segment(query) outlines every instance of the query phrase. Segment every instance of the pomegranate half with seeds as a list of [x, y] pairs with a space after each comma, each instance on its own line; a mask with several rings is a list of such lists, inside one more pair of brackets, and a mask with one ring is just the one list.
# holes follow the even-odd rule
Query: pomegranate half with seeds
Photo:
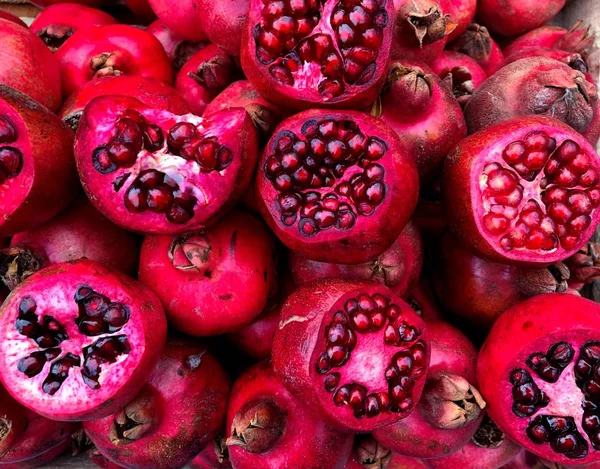
[[447, 158], [444, 170], [443, 185], [445, 203], [451, 228], [464, 242], [483, 257], [500, 262], [527, 265], [545, 265], [564, 260], [573, 254], [590, 239], [600, 219], [600, 159], [589, 143], [579, 134], [558, 120], [540, 116], [531, 116], [506, 121], [469, 136], [457, 145]]
[[84, 189], [98, 210], [114, 222], [132, 231], [162, 234], [182, 234], [196, 231], [215, 221], [237, 202], [249, 185], [257, 161], [257, 135], [251, 119], [242, 108], [218, 112], [207, 118], [201, 118], [191, 114], [179, 115], [151, 108], [134, 98], [112, 96], [95, 98], [86, 108], [81, 118], [75, 145], [76, 162]]
[[53, 265], [36, 273], [16, 288], [0, 308], [0, 379], [12, 396], [22, 404], [41, 415], [54, 420], [77, 421], [101, 418], [116, 412], [134, 397], [147, 380], [164, 346], [166, 338], [166, 320], [160, 301], [148, 288], [122, 274], [114, 272], [93, 261], [80, 260], [72, 262]]
[[324, 280], [300, 287], [288, 299], [282, 309], [279, 328], [275, 334], [272, 357], [274, 371], [281, 377], [286, 388], [306, 403], [313, 412], [340, 428], [353, 431], [366, 432], [394, 423], [410, 414], [419, 400], [424, 385], [430, 358], [430, 347], [426, 325], [411, 307], [386, 287], [366, 282], [350, 282], [339, 280]]
[[344, 108], [368, 106], [374, 101], [385, 81], [387, 66], [390, 56], [392, 31], [394, 26], [394, 5], [392, 0], [359, 0], [355, 2], [341, 2], [337, 0], [292, 0], [288, 2], [280, 0], [251, 0], [242, 43], [241, 62], [246, 76], [265, 98], [283, 106], [298, 109], [313, 107], [329, 107]]
[[536, 455], [553, 462], [569, 466], [600, 462], [600, 305], [572, 294], [551, 293], [531, 298], [507, 310], [495, 323], [479, 354], [477, 377], [480, 389], [487, 403], [489, 415], [506, 435]]
[[261, 212], [279, 239], [294, 252], [309, 259], [323, 262], [353, 264], [368, 262], [383, 253], [401, 233], [416, 206], [418, 194], [418, 179], [414, 157], [407, 152], [392, 129], [382, 121], [369, 115], [353, 111], [310, 110], [295, 115], [282, 122], [274, 132], [264, 151], [257, 175], [258, 201]]

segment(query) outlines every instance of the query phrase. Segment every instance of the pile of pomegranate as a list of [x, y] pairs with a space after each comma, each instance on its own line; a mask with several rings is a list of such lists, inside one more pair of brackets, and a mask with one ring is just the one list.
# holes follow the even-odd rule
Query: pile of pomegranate
[[600, 304], [595, 282], [600, 279], [600, 246], [592, 240], [600, 221], [600, 100], [596, 81], [600, 67], [593, 29], [581, 20], [569, 29], [548, 25], [567, 0], [70, 0], [32, 0], [41, 10], [30, 24], [0, 9], [0, 469], [73, 466], [113, 469], [533, 469], [600, 468]]

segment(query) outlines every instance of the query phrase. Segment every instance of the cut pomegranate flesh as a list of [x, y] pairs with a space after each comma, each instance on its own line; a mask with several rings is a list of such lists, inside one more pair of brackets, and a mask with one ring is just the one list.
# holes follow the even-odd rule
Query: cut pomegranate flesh
[[100, 97], [91, 102], [83, 113], [76, 140], [76, 160], [84, 188], [99, 210], [116, 223], [131, 230], [148, 233], [177, 234], [198, 230], [215, 220], [234, 204], [248, 186], [256, 163], [257, 152], [256, 131], [250, 118], [242, 108], [217, 113], [205, 119], [189, 114], [181, 116], [148, 108], [136, 99], [120, 97]]
[[353, 2], [333, 0], [293, 0], [289, 2], [278, 0], [251, 0], [246, 27], [245, 38], [242, 42], [242, 66], [249, 80], [268, 99], [288, 107], [305, 108], [315, 104], [340, 107], [365, 106], [374, 100], [383, 83], [389, 58], [394, 15], [393, 0], [364, 0]]

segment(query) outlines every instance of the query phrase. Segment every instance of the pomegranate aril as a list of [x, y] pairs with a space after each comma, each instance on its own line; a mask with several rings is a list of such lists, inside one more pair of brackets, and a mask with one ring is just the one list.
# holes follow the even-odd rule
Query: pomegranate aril
[[7, 117], [0, 116], [0, 144], [13, 143], [17, 140], [18, 135], [16, 130], [13, 124], [9, 121]]
[[197, 137], [197, 129], [193, 124], [185, 122], [180, 122], [174, 126], [170, 129], [168, 135], [167, 140], [169, 147], [175, 154], [187, 143], [193, 139]]
[[5, 174], [9, 177], [13, 177], [18, 175], [22, 169], [23, 161], [23, 157], [21, 152], [17, 148], [11, 147], [0, 147], [0, 167]]

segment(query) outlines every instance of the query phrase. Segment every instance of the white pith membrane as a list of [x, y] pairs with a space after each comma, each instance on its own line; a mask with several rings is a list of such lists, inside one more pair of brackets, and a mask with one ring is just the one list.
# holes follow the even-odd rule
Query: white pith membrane
[[414, 408], [420, 393], [429, 362], [429, 351], [424, 339], [422, 325], [415, 312], [406, 304], [397, 304], [381, 293], [368, 294], [356, 291], [345, 295], [334, 304], [321, 325], [318, 342], [312, 354], [311, 363], [315, 364], [310, 374], [316, 383], [323, 383], [317, 395], [325, 408], [334, 404], [339, 410], [339, 416], [345, 415], [367, 420], [382, 416], [396, 415], [398, 419], [406, 416]]
[[600, 334], [594, 338], [590, 332], [584, 331], [568, 338], [561, 339], [561, 334], [555, 334], [537, 347], [528, 348], [535, 351], [528, 353], [521, 353], [518, 358], [524, 365], [520, 368], [507, 369], [507, 380], [504, 384], [508, 395], [506, 412], [511, 414], [516, 421], [515, 431], [521, 438], [520, 442], [527, 441], [533, 444], [532, 451], [539, 445], [542, 452], [550, 445], [551, 450], [574, 462], [600, 450]]
[[[6, 387], [16, 394], [25, 405], [46, 415], [58, 412], [62, 415], [71, 414], [75, 415], [98, 407], [112, 398], [131, 377], [145, 352], [145, 340], [143, 332], [139, 327], [139, 307], [124, 291], [93, 276], [83, 274], [75, 286], [72, 275], [57, 273], [49, 279], [41, 279], [20, 290], [5, 307], [5, 312], [0, 323], [0, 332], [5, 352], [0, 358], [0, 367], [3, 371], [2, 379]], [[92, 320], [91, 328], [100, 327], [90, 332], [78, 318], [91, 320], [87, 313], [99, 297], [105, 304], [99, 326]], [[112, 313], [116, 309], [124, 314], [119, 321], [119, 326], [109, 329], [102, 317], [110, 309]], [[85, 382], [83, 369], [93, 369], [92, 379]], [[33, 329], [25, 323], [33, 324], [37, 317], [37, 333], [32, 334], [26, 331]], [[61, 368], [60, 363], [66, 356], [72, 363]], [[86, 298], [78, 302], [75, 297], [89, 292]], [[35, 340], [43, 335], [47, 338], [39, 345]], [[98, 344], [105, 344], [103, 350], [98, 352]], [[24, 313], [23, 309], [28, 309], [30, 314]], [[29, 368], [24, 367], [25, 361], [29, 364]], [[32, 357], [37, 365], [32, 364]]]
[[[118, 214], [125, 213], [133, 220], [131, 229], [150, 229], [154, 226], [171, 228], [200, 223], [217, 213], [231, 198], [243, 167], [242, 155], [244, 151], [241, 131], [245, 123], [246, 114], [243, 108], [218, 112], [207, 120], [192, 114], [176, 115], [167, 112], [120, 104], [102, 111], [102, 116], [96, 120], [90, 134], [87, 138], [96, 143], [84, 163], [88, 168], [82, 176], [90, 191]], [[114, 127], [132, 111], [137, 112], [146, 119], [146, 125], [160, 126], [163, 142], [155, 151], [149, 151], [147, 143], [138, 152], [134, 162], [121, 165], [117, 164], [115, 169], [99, 170], [96, 153], [115, 139], [118, 133]], [[195, 126], [197, 130], [190, 147], [212, 139], [220, 148], [228, 151], [231, 158], [224, 168], [204, 169], [193, 156], [186, 158], [172, 153], [168, 143], [169, 132], [176, 124], [189, 123]], [[124, 203], [132, 186], [138, 187], [140, 173], [156, 169], [163, 178], [156, 187], [168, 194], [171, 200], [165, 208], [154, 209], [146, 206], [135, 212]], [[180, 205], [185, 216], [176, 221], [167, 216], [171, 208]], [[155, 187], [143, 189], [149, 194]]]
[[340, 100], [344, 94], [356, 89], [370, 86], [385, 70], [377, 70], [378, 55], [390, 49], [384, 44], [391, 31], [391, 20], [386, 9], [387, 0], [357, 0], [347, 7], [348, 2], [313, 0], [291, 0], [288, 5], [284, 2], [277, 0], [266, 1], [262, 0], [250, 7], [260, 11], [255, 13], [255, 26], [252, 31], [253, 43], [251, 47], [261, 73], [270, 75], [285, 92], [289, 92], [305, 101], [326, 102]]
[[396, 181], [394, 171], [386, 171], [385, 164], [395, 157], [396, 148], [385, 140], [369, 134], [367, 124], [362, 126], [352, 119], [334, 115], [306, 119], [300, 123], [300, 130], [282, 130], [274, 136], [263, 169], [275, 192], [273, 206], [274, 216], [278, 224], [286, 229], [299, 232], [306, 242], [322, 240], [319, 234], [327, 232], [327, 236], [334, 239], [342, 239], [352, 236], [355, 227], [374, 215], [381, 216], [390, 206], [390, 194], [399, 189], [403, 181]]
[[26, 197], [33, 181], [33, 168], [31, 164], [26, 164], [24, 155], [29, 154], [30, 150], [28, 138], [24, 131], [22, 119], [16, 111], [4, 103], [0, 102], [0, 219], [10, 216]]
[[589, 236], [598, 217], [597, 209], [600, 204], [600, 162], [595, 154], [588, 152], [562, 131], [545, 130], [524, 130], [521, 136], [484, 150], [488, 153], [473, 167], [472, 176], [477, 188], [472, 195], [472, 203], [475, 208], [475, 223], [484, 237], [496, 251], [508, 258], [524, 261], [547, 262], [556, 257], [563, 258], [576, 251]]

